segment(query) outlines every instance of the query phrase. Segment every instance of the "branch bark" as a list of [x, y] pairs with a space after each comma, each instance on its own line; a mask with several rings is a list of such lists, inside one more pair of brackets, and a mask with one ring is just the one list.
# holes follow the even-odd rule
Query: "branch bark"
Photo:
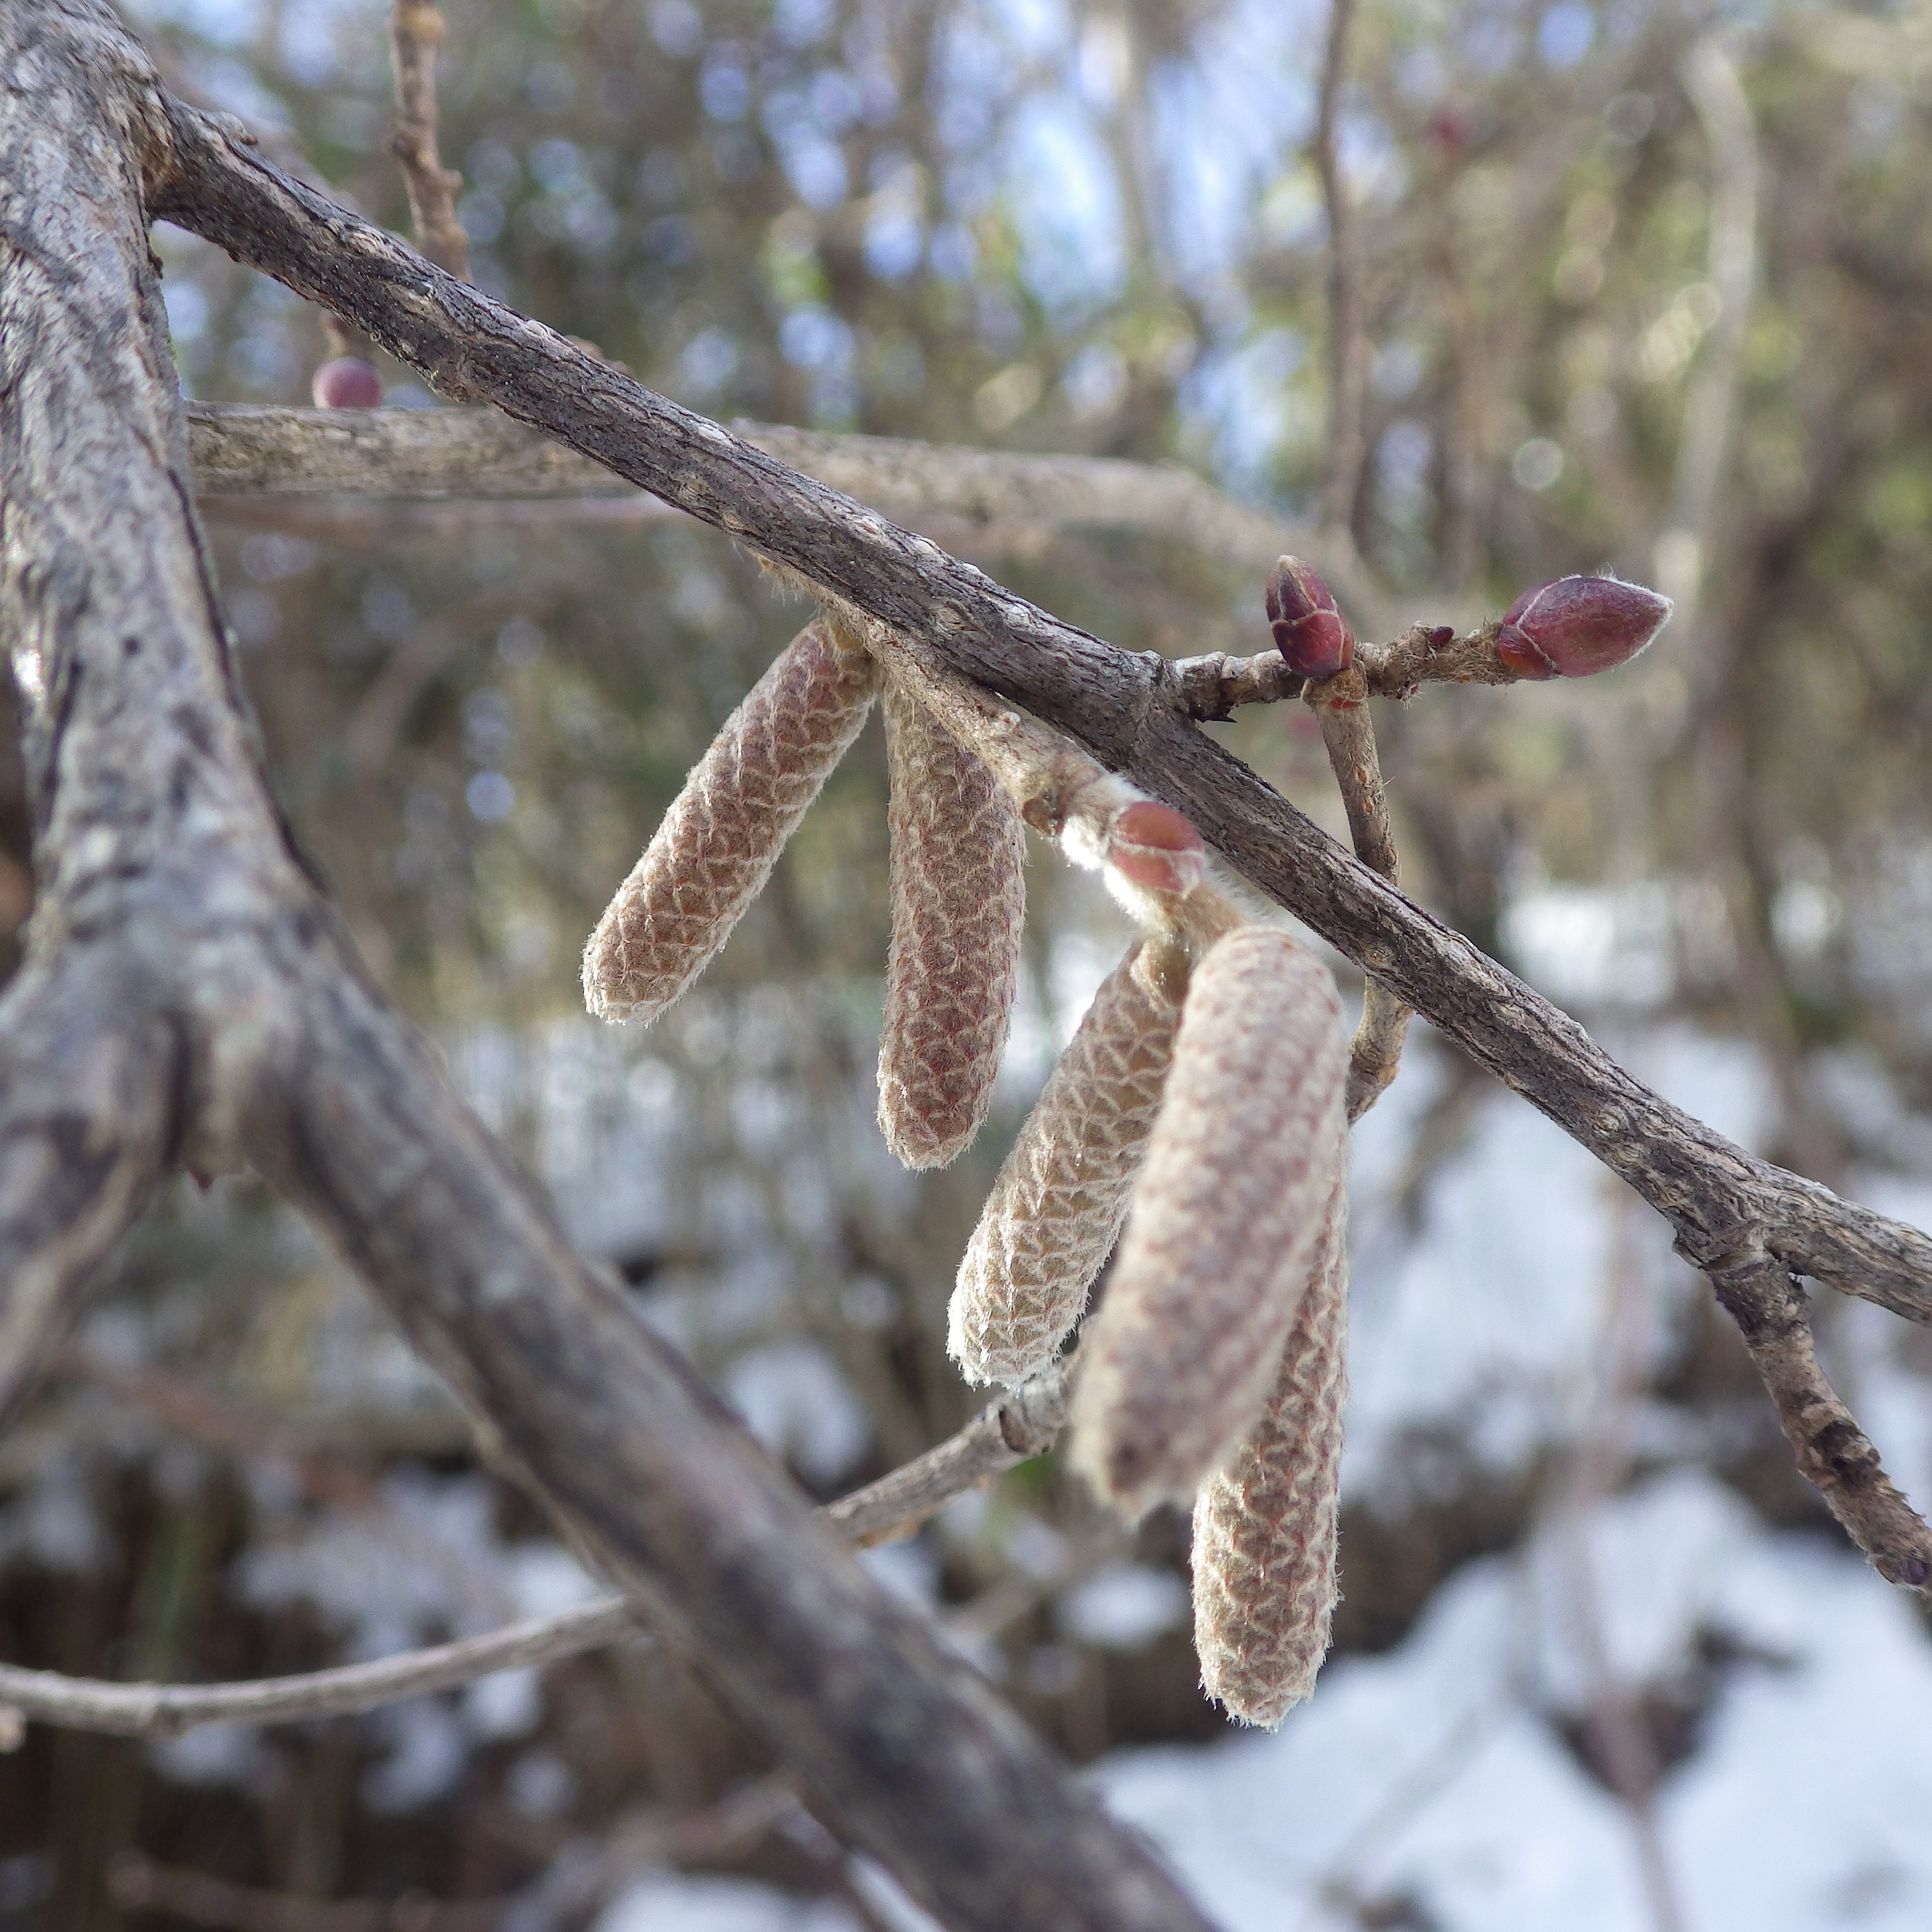
[[446, 392], [482, 398], [704, 520], [887, 627], [898, 650], [963, 676], [1034, 713], [1188, 816], [1238, 872], [1385, 984], [1636, 1188], [1674, 1227], [1680, 1252], [1702, 1268], [1754, 1250], [1916, 1321], [1932, 1321], [1932, 1239], [1755, 1157], [1644, 1087], [1598, 1048], [1574, 1021], [1360, 865], [1242, 764], [1197, 731], [1166, 700], [1160, 661], [1123, 652], [1043, 612], [945, 553], [661, 397], [549, 330], [445, 275], [400, 244], [288, 177], [202, 116], [168, 100], [174, 164], [150, 206], [314, 300], [343, 311]]
[[[1285, 548], [1303, 548], [1328, 572], [1333, 560], [1318, 539], [1226, 496], [1185, 469], [1109, 458], [1027, 454], [869, 436], [832, 434], [740, 420], [733, 434], [782, 463], [901, 521], [946, 520], [972, 532], [1067, 526], [1154, 532], [1185, 542], [1234, 572], [1258, 577]], [[604, 513], [640, 500], [608, 467], [492, 409], [319, 410], [190, 403], [190, 446], [199, 493], [226, 512], [233, 498], [352, 496], [490, 501], [587, 499]], [[1368, 586], [1351, 586], [1351, 608], [1374, 609], [1386, 602]]]
[[[0, 11], [0, 316], [6, 361], [0, 408], [8, 542], [0, 557], [0, 626], [13, 640], [26, 710], [40, 891], [28, 970], [44, 983], [106, 972], [122, 1005], [93, 1016], [95, 1038], [176, 1043], [128, 1070], [134, 1122], [166, 1121], [144, 1160], [110, 1166], [124, 1216], [172, 1151], [206, 1173], [250, 1162], [298, 1204], [367, 1279], [452, 1386], [503, 1462], [522, 1474], [593, 1562], [654, 1624], [700, 1659], [739, 1714], [812, 1787], [837, 1828], [879, 1859], [951, 1927], [1191, 1929], [1204, 1923], [1142, 1846], [1108, 1820], [979, 1676], [944, 1652], [920, 1618], [878, 1590], [706, 1389], [644, 1322], [620, 1288], [572, 1253], [548, 1210], [449, 1088], [429, 1047], [381, 998], [299, 862], [271, 801], [220, 618], [188, 482], [185, 430], [146, 230], [181, 136], [206, 140], [212, 124], [167, 101], [149, 63], [101, 0], [19, 0]], [[91, 1209], [20, 1237], [20, 1270], [0, 1283], [10, 1320], [44, 1347], [56, 1297], [22, 1298], [21, 1280], [75, 1280], [107, 1225], [96, 1181]], [[0, 1086], [0, 1146], [32, 1146], [40, 1085]], [[10, 1066], [58, 1058], [44, 1028], [6, 1042]]]

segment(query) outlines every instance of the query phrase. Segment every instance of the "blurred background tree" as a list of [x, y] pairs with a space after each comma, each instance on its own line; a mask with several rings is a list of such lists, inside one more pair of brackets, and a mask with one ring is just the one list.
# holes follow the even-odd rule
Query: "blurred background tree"
[[[1532, 977], [1672, 1095], [1783, 1161], [1918, 1222], [1932, 1222], [1932, 9], [1477, 1], [1366, 8], [1340, 103], [1369, 371], [1348, 536], [1365, 561], [1360, 627], [1497, 610], [1543, 578], [1607, 565], [1678, 599], [1678, 616], [1640, 664], [1600, 687], [1432, 692], [1384, 717], [1383, 746], [1415, 896]], [[1670, 1257], [1660, 1226], [1485, 1077], [1426, 1035], [1357, 1148], [1355, 1387], [1337, 1652], [1322, 1691], [1275, 1743], [1241, 1754], [1201, 1697], [1184, 1628], [1186, 1526], [1165, 1512], [1134, 1536], [1111, 1530], [1055, 1459], [875, 1558], [1076, 1759], [1098, 1762], [1231, 1927], [1922, 1925], [1932, 1907], [1922, 1763], [1932, 1655], [1918, 1618], [1843, 1550], [1772, 1421], [1728, 1328]], [[1123, 930], [1044, 850], [1003, 1102], [982, 1144], [945, 1174], [898, 1173], [870, 1121], [884, 951], [883, 764], [874, 737], [842, 771], [703, 986], [644, 1033], [583, 1016], [576, 950], [709, 736], [801, 616], [713, 533], [671, 521], [626, 526], [580, 507], [228, 506], [214, 533], [286, 802], [378, 974], [443, 1040], [466, 1090], [661, 1323], [802, 1479], [822, 1495], [904, 1460], [958, 1424], [976, 1402], [944, 1352], [950, 1275], [1006, 1142]], [[477, 0], [451, 10], [440, 70], [474, 280], [695, 408], [835, 430], [1173, 461], [1309, 525], [1328, 473], [1327, 224], [1310, 150], [1325, 10], [1261, 0]], [[274, 1672], [366, 1656], [556, 1606], [592, 1587], [515, 1492], [484, 1473], [453, 1407], [338, 1267], [246, 1181], [184, 1186], [131, 1246], [30, 1415], [0, 1444], [0, 1653], [82, 1675], [193, 1679]], [[424, 1927], [601, 1925], [604, 1931], [914, 1923], [884, 1885], [784, 1803], [719, 1810], [765, 1768], [675, 1662], [610, 1652], [460, 1695], [272, 1732], [208, 1731], [152, 1748], [38, 1729], [0, 1760], [0, 1926], [346, 1928], [319, 1903], [418, 1895]], [[141, 0], [130, 7], [184, 94], [243, 114], [275, 153], [406, 231], [375, 0]], [[1026, 595], [1130, 649], [1259, 650], [1259, 584], [1237, 581], [1177, 538], [934, 529]], [[326, 352], [318, 314], [178, 231], [158, 231], [184, 386], [232, 403], [304, 401]], [[1821, 1309], [1827, 1349], [1904, 1486], [1932, 1486], [1931, 1351], [1874, 1310]], [[1340, 828], [1313, 722], [1297, 707], [1220, 728], [1273, 783]], [[0, 967], [32, 904], [10, 726], [0, 765]], [[1808, 1732], [1828, 1724], [1851, 1796], [1793, 1810]], [[391, 403], [431, 406], [408, 372], [386, 366]]]

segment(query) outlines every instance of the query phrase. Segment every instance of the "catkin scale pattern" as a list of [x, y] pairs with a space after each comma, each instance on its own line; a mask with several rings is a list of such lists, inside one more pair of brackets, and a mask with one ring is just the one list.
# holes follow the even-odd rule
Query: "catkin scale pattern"
[[1016, 991], [1024, 914], [1024, 832], [1016, 808], [980, 762], [890, 678], [884, 691], [890, 786], [890, 884], [892, 927], [878, 1069], [878, 1122], [892, 1152], [909, 1168], [946, 1166], [969, 1144], [988, 1112]]
[[868, 655], [836, 645], [823, 622], [814, 622], [796, 636], [736, 710], [690, 776], [644, 854], [607, 908], [586, 946], [582, 977], [589, 1010], [606, 1019], [653, 1018], [679, 998], [718, 950], [766, 879], [790, 833], [862, 726], [878, 688], [878, 670]]
[[1310, 1692], [1328, 1646], [1336, 1600], [1339, 1481], [1346, 1382], [1345, 1361], [1348, 1271], [1346, 1189], [1337, 1185], [1324, 1225], [1319, 1256], [1262, 1417], [1227, 1467], [1210, 1478], [1194, 1504], [1192, 1558], [1195, 1640], [1205, 1690], [1239, 1720], [1271, 1728]]
[[1118, 1240], [1160, 1106], [1180, 1011], [1178, 995], [1144, 966], [1148, 950], [1137, 946], [1102, 985], [1000, 1168], [959, 1269], [950, 1310], [949, 1348], [970, 1382], [1016, 1384], [1048, 1363], [1081, 1313], [1090, 1285]]
[[1327, 969], [1285, 932], [1251, 926], [1216, 940], [1192, 973], [1164, 1097], [1105, 1300], [1090, 1324], [1072, 1407], [1074, 1464], [1122, 1514], [1136, 1516], [1161, 1500], [1189, 1498], [1246, 1436], [1268, 1393], [1312, 1269], [1342, 1147], [1348, 1044], [1340, 1002]]

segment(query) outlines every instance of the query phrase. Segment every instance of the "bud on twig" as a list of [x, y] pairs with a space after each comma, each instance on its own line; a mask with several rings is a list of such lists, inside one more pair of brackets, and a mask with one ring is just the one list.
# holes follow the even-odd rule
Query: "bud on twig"
[[312, 400], [318, 409], [370, 409], [380, 406], [383, 394], [379, 373], [371, 363], [358, 356], [339, 356], [325, 362], [315, 370], [311, 384]]
[[1192, 1558], [1195, 1638], [1204, 1690], [1242, 1722], [1272, 1727], [1310, 1693], [1329, 1643], [1334, 1603], [1342, 1414], [1346, 1396], [1346, 1336], [1348, 1270], [1346, 1188], [1337, 1185], [1332, 1196], [1313, 1272], [1262, 1416], [1227, 1468], [1208, 1478], [1194, 1506]]
[[887, 680], [884, 700], [890, 792], [890, 884], [892, 926], [879, 1064], [879, 1124], [894, 1154], [908, 1168], [934, 1168], [952, 1162], [971, 1141], [988, 1112], [1016, 992], [1024, 910], [1023, 832], [1017, 808], [980, 761], [893, 680]]
[[1134, 885], [1149, 891], [1183, 896], [1200, 884], [1206, 872], [1204, 844], [1198, 832], [1184, 814], [1156, 802], [1142, 800], [1129, 805], [1114, 818], [1106, 850], [1107, 862]]
[[970, 1382], [1017, 1384], [1048, 1363], [1082, 1313], [1089, 1288], [1118, 1239], [1158, 1109], [1181, 1009], [1178, 975], [1162, 973], [1162, 947], [1136, 947], [1102, 985], [1000, 1169], [959, 1269], [950, 1312], [949, 1348]]
[[1646, 588], [1611, 577], [1572, 576], [1533, 588], [1519, 596], [1506, 612], [1496, 641], [1501, 659], [1526, 680], [1586, 676], [1621, 665], [1641, 652], [1654, 638], [1673, 609], [1672, 600]]
[[1318, 572], [1302, 560], [1286, 556], [1279, 560], [1266, 588], [1265, 605], [1276, 645], [1291, 669], [1310, 679], [1324, 679], [1346, 668], [1353, 659], [1355, 642], [1352, 629], [1340, 611], [1332, 592]]
[[590, 1011], [608, 1019], [652, 1018], [678, 998], [714, 956], [767, 878], [787, 839], [864, 722], [877, 688], [877, 672], [868, 655], [840, 650], [816, 622], [795, 638], [732, 715], [691, 775], [644, 854], [604, 914], [586, 947], [582, 976]]
[[1310, 1274], [1342, 1146], [1347, 1048], [1340, 1004], [1328, 970], [1285, 932], [1250, 926], [1217, 940], [1192, 973], [1167, 1085], [1116, 1266], [1082, 1350], [1084, 1366], [1075, 1397], [1075, 1461], [1102, 1495], [1134, 1516], [1166, 1498], [1188, 1498], [1246, 1434], [1271, 1384]]

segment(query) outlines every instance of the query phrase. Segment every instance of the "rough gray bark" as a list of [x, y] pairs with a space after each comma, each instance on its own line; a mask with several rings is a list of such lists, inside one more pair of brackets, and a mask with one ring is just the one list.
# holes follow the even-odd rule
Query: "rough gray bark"
[[[5, 496], [0, 608], [26, 709], [40, 892], [26, 970], [0, 1011], [0, 1283], [10, 1391], [58, 1330], [86, 1268], [176, 1156], [207, 1172], [250, 1162], [297, 1201], [358, 1269], [577, 1542], [657, 1626], [702, 1659], [746, 1720], [813, 1787], [832, 1822], [887, 1865], [951, 1927], [1196, 1928], [1204, 1923], [1136, 1840], [1112, 1823], [977, 1676], [943, 1652], [920, 1620], [878, 1592], [788, 1482], [609, 1281], [572, 1253], [549, 1212], [449, 1088], [428, 1048], [370, 984], [338, 922], [297, 862], [262, 779], [191, 502], [185, 434], [144, 226], [171, 170], [172, 109], [145, 58], [100, 0], [13, 0], [0, 22], [0, 464]], [[75, 1012], [70, 987], [100, 1000]]]
[[1599, 1049], [1575, 1022], [1368, 871], [1174, 710], [1160, 660], [1123, 652], [1047, 614], [927, 542], [769, 458], [719, 426], [667, 401], [548, 329], [446, 276], [403, 244], [288, 177], [205, 116], [170, 100], [174, 165], [151, 206], [352, 321], [452, 396], [484, 399], [736, 538], [884, 624], [898, 650], [1012, 699], [1180, 810], [1258, 888], [1321, 933], [1611, 1167], [1672, 1223], [1681, 1253], [1706, 1269], [1754, 1252], [1918, 1321], [1932, 1321], [1932, 1239], [1757, 1159], [1645, 1088]]

